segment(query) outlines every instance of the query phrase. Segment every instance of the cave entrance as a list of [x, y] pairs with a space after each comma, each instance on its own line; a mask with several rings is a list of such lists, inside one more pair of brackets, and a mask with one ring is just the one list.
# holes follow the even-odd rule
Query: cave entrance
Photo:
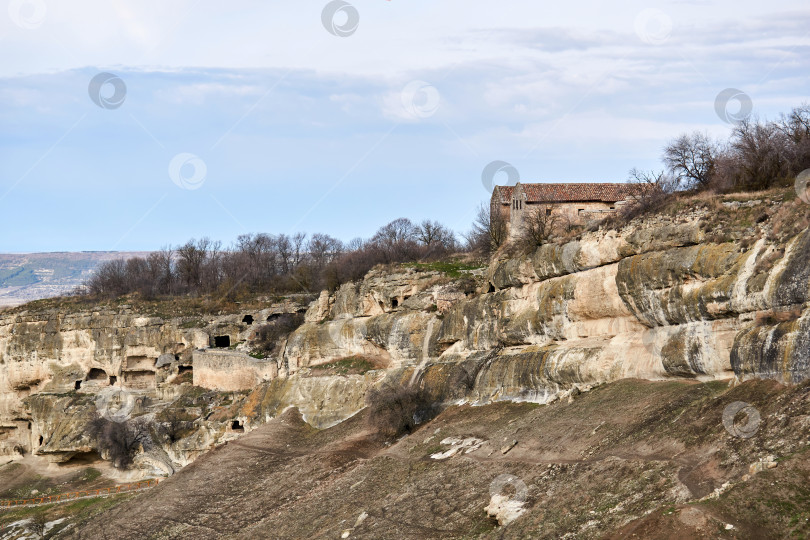
[[245, 315], [242, 320], [242, 322], [248, 324], [248, 325], [252, 325], [254, 321], [254, 319], [252, 315]]
[[193, 373], [193, 366], [178, 366], [178, 375], [181, 375], [185, 373]]
[[397, 308], [399, 303], [397, 298], [392, 298], [391, 301], [391, 307], [393, 308]]
[[495, 286], [491, 283], [489, 284], [488, 293], [492, 293], [496, 292]]
[[117, 380], [117, 376], [109, 376], [109, 383], [111, 386], [116, 384]]
[[230, 347], [230, 336], [226, 335], [222, 336], [214, 336], [214, 346], [217, 348], [226, 348]]
[[233, 420], [231, 424], [231, 427], [232, 431], [243, 432], [244, 432], [244, 426], [242, 422], [237, 420]]
[[82, 381], [75, 381], [74, 385], [74, 389], [77, 390], [81, 389]]
[[40, 436], [38, 440], [39, 442], [38, 441], [39, 446], [41, 446], [43, 445], [44, 437], [42, 436]]
[[266, 320], [268, 321], [266, 322], [271, 322], [276, 320], [280, 318], [281, 314], [277, 313], [276, 313], [268, 316]]
[[68, 460], [58, 465], [61, 467], [67, 467], [79, 465], [84, 466], [95, 464], [102, 461], [100, 454], [96, 451], [90, 451], [86, 452], [78, 452]]
[[89, 372], [87, 376], [87, 381], [103, 381], [107, 380], [107, 375], [105, 371], [101, 369], [96, 368], [92, 368]]

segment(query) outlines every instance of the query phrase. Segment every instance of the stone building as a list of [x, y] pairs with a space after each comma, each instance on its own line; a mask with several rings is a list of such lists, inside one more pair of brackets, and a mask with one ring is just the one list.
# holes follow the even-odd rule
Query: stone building
[[511, 234], [520, 230], [523, 220], [534, 212], [544, 212], [549, 216], [555, 216], [560, 224], [582, 224], [594, 219], [599, 219], [617, 211], [621, 206], [640, 194], [646, 187], [636, 184], [616, 183], [518, 183], [514, 186], [495, 186], [491, 200], [492, 216], [498, 212], [507, 223]]

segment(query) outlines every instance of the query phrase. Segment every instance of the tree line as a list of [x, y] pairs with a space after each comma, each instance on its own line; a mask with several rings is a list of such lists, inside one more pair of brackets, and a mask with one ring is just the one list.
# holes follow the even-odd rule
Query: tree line
[[664, 169], [660, 171], [640, 171], [634, 168], [630, 173], [630, 180], [655, 184], [668, 191], [710, 191], [721, 193], [764, 190], [773, 187], [792, 184], [799, 173], [810, 168], [810, 105], [804, 104], [780, 115], [776, 120], [762, 120], [755, 116], [747, 118], [735, 124], [727, 140], [715, 140], [707, 134], [699, 131], [682, 134], [665, 146], [662, 157]]
[[[727, 140], [717, 140], [700, 131], [682, 134], [669, 142], [663, 149], [662, 157], [663, 169], [647, 171], [634, 168], [629, 171], [629, 183], [644, 184], [646, 188], [619, 212], [617, 224], [660, 208], [672, 197], [679, 194], [703, 192], [728, 193], [765, 190], [770, 188], [792, 186], [798, 174], [810, 168], [810, 105], [804, 104], [770, 121], [753, 116], [736, 123]], [[556, 235], [569, 233], [578, 227], [543, 211], [534, 211], [524, 221], [524, 229], [515, 235], [516, 247], [532, 251]], [[505, 244], [508, 236], [507, 223], [496, 207], [494, 213], [488, 205], [482, 205], [467, 240], [481, 252], [493, 252]]]
[[138, 292], [145, 298], [180, 295], [203, 295], [218, 294], [230, 297], [260, 293], [310, 292], [325, 289], [333, 290], [343, 283], [362, 278], [374, 265], [439, 259], [467, 247], [459, 243], [454, 232], [437, 221], [425, 220], [417, 225], [406, 218], [399, 218], [383, 226], [368, 241], [358, 238], [347, 243], [326, 234], [318, 233], [308, 236], [303, 233], [277, 235], [262, 233], [240, 235], [230, 247], [224, 249], [221, 243], [207, 238], [192, 239], [180, 246], [163, 248], [144, 257], [112, 260], [101, 264], [93, 275], [85, 282], [81, 292], [95, 296], [112, 297]]

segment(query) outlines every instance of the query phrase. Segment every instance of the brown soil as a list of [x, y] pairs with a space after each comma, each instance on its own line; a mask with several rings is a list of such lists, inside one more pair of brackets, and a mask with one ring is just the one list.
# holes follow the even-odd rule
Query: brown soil
[[[66, 538], [340, 538], [347, 530], [350, 538], [801, 538], [810, 535], [810, 383], [789, 388], [770, 381], [752, 381], [730, 389], [725, 383], [649, 382], [626, 380], [594, 389], [572, 401], [545, 405], [502, 403], [481, 407], [452, 407], [410, 435], [388, 445], [369, 432], [363, 412], [331, 429], [318, 431], [305, 424], [294, 410], [229, 444], [218, 447], [155, 488], [75, 525], [60, 535]], [[509, 525], [499, 526], [485, 514], [492, 481], [502, 473], [517, 476], [527, 487], [526, 513]], [[733, 438], [722, 426], [722, 412], [733, 401], [747, 401], [759, 410], [762, 422], [753, 438]], [[440, 462], [429, 455], [449, 448], [440, 441], [449, 436], [484, 439], [480, 449]], [[779, 459], [778, 466], [744, 480], [750, 464], [771, 454]], [[727, 482], [734, 483], [722, 495], [699, 501]], [[500, 450], [515, 440], [519, 443], [505, 455]]]

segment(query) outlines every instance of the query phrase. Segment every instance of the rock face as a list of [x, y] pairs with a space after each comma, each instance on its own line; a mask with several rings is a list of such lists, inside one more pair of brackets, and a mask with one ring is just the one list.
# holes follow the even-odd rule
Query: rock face
[[[153, 462], [170, 461], [167, 467], [183, 466], [212, 445], [258, 425], [296, 405], [310, 424], [319, 428], [340, 422], [363, 408], [366, 390], [386, 377], [408, 384], [418, 384], [436, 400], [485, 403], [504, 399], [545, 403], [589, 386], [630, 377], [645, 379], [763, 377], [794, 383], [810, 376], [810, 230], [780, 241], [768, 240], [769, 222], [753, 226], [749, 241], [731, 238], [721, 243], [709, 241], [699, 224], [709, 210], [634, 222], [620, 230], [587, 232], [574, 242], [545, 245], [529, 256], [497, 259], [480, 276], [452, 274], [418, 267], [371, 271], [362, 282], [342, 285], [333, 295], [325, 292], [307, 306], [304, 323], [280, 344], [270, 359], [249, 356], [254, 325], [273, 319], [273, 314], [303, 312], [302, 304], [269, 305], [263, 311], [208, 317], [201, 321], [143, 316], [126, 309], [65, 314], [55, 311], [0, 314], [0, 461], [31, 452], [59, 462], [95, 450], [82, 427], [101, 406], [98, 396], [107, 388], [119, 389], [133, 396], [132, 415], [156, 419], [181, 406], [194, 426], [181, 438], [144, 451]], [[340, 375], [329, 368], [359, 357], [374, 367]]]
[[[198, 319], [168, 319], [141, 316], [125, 306], [117, 310], [93, 311], [63, 314], [55, 310], [0, 315], [0, 463], [32, 452], [54, 462], [65, 462], [78, 455], [95, 452], [94, 442], [89, 439], [85, 427], [94, 414], [107, 414], [111, 398], [129, 402], [126, 417], [154, 416], [197, 387], [230, 392], [251, 389], [278, 376], [277, 359], [259, 361], [242, 352], [228, 348], [232, 342], [237, 348], [251, 336], [256, 323], [271, 318], [273, 314], [303, 310], [303, 305], [289, 303], [270, 306], [262, 311]], [[218, 420], [210, 421], [199, 414], [193, 418], [196, 442], [165, 447], [177, 464], [185, 464], [223, 437], [232, 436], [231, 414], [227, 411]], [[195, 361], [201, 364], [201, 374], [194, 372]]]
[[437, 284], [438, 276], [369, 275], [360, 286], [346, 285], [333, 296], [324, 296], [308, 311], [308, 322], [290, 338], [284, 357], [291, 370], [355, 354], [374, 355], [387, 359], [404, 380], [417, 380], [439, 400], [462, 399], [481, 403], [503, 399], [547, 402], [570, 389], [631, 377], [654, 380], [675, 377], [702, 379], [764, 377], [795, 383], [810, 376], [810, 311], [806, 308], [810, 291], [810, 231], [804, 231], [782, 243], [766, 241], [767, 224], [763, 225], [759, 240], [746, 244], [739, 241], [709, 243], [697, 223], [707, 211], [686, 216], [652, 219], [615, 231], [588, 232], [581, 239], [561, 245], [544, 245], [531, 256], [498, 260], [490, 266], [480, 294], [465, 295], [451, 284]]

